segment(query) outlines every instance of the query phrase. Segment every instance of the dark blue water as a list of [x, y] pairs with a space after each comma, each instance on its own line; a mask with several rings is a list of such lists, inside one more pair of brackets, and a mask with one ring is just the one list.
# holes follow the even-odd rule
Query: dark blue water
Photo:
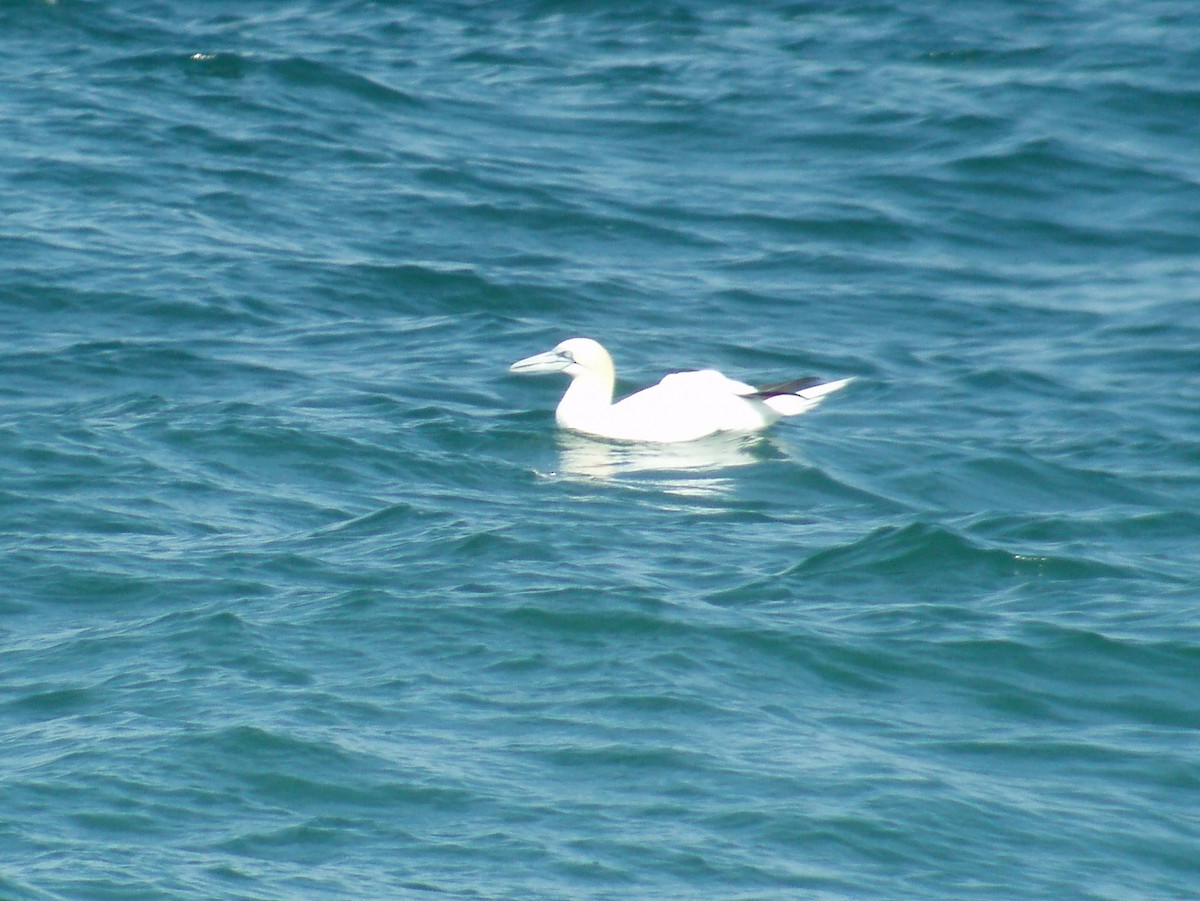
[[[4, 0], [0, 7], [0, 899], [293, 898], [1186, 898], [1200, 895], [1200, 14], [1192, 2], [800, 3], [213, 3]], [[662, 448], [607, 444], [556, 433], [552, 411], [564, 383], [509, 377], [507, 364], [578, 334], [606, 343], [627, 391], [674, 369], [712, 367], [758, 385], [810, 374], [857, 379], [816, 411], [761, 435]]]

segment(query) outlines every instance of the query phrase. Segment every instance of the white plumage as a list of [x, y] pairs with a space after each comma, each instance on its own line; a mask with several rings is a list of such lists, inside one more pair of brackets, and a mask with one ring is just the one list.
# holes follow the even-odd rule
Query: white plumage
[[806, 379], [760, 389], [729, 378], [712, 369], [668, 374], [659, 383], [613, 403], [615, 373], [611, 356], [600, 343], [588, 338], [571, 338], [560, 343], [553, 350], [517, 361], [510, 368], [510, 372], [527, 374], [563, 372], [573, 379], [556, 410], [556, 420], [561, 426], [582, 433], [619, 440], [669, 443], [695, 440], [717, 432], [747, 432], [768, 426], [783, 416], [798, 415], [816, 406], [825, 396], [845, 386], [851, 379], [823, 382], [818, 379]]

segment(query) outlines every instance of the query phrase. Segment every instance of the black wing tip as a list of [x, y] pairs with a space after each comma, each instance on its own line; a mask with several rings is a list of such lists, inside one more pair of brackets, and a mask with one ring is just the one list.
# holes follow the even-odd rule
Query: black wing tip
[[808, 377], [759, 388], [751, 397], [764, 398], [789, 394], [793, 394], [822, 383], [822, 379], [818, 377]]

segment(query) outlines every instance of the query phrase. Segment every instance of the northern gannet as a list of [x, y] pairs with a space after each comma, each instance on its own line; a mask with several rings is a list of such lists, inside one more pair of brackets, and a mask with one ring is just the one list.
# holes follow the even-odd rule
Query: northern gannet
[[570, 338], [549, 351], [513, 363], [509, 372], [527, 374], [563, 372], [573, 379], [556, 410], [556, 421], [564, 428], [599, 437], [629, 441], [668, 443], [690, 441], [719, 432], [747, 432], [766, 427], [783, 416], [798, 415], [816, 406], [827, 395], [844, 387], [851, 379], [823, 382], [815, 377], [759, 388], [735, 381], [712, 369], [668, 374], [659, 383], [613, 403], [615, 373], [611, 356], [600, 343], [588, 338]]

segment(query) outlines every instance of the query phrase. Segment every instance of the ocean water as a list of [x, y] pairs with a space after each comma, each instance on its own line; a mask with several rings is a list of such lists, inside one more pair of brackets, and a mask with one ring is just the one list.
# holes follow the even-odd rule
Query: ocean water
[[[1194, 898], [1200, 895], [1200, 14], [1194, 2], [671, 2], [151, 2], [3, 0], [0, 28], [0, 899]], [[673, 448], [610, 444], [558, 433], [552, 417], [563, 381], [510, 377], [508, 364], [575, 334], [604, 341], [627, 391], [675, 369], [710, 367], [759, 384], [807, 375], [856, 378], [818, 410], [753, 437], [724, 436]]]

